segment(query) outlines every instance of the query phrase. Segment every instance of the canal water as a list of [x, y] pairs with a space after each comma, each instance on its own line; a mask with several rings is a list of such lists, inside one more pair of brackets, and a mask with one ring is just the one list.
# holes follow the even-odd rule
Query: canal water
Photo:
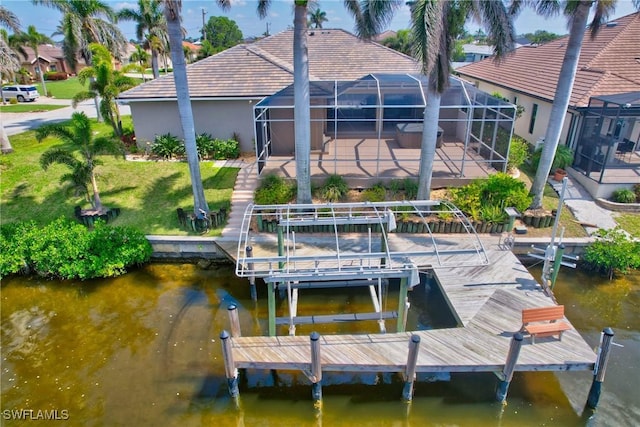
[[[324, 376], [324, 404], [321, 413], [312, 408], [310, 383], [297, 372], [250, 372], [242, 377], [240, 402], [231, 401], [227, 393], [219, 337], [221, 330], [228, 328], [227, 305], [238, 304], [243, 334], [265, 334], [267, 311], [265, 294], [260, 291], [258, 304], [251, 302], [247, 281], [236, 278], [231, 267], [202, 270], [192, 264], [151, 264], [117, 279], [82, 282], [55, 282], [34, 278], [10, 278], [2, 281], [1, 290], [1, 425], [132, 426], [426, 426], [430, 425], [467, 426], [640, 426], [640, 274], [609, 282], [579, 271], [563, 270], [555, 290], [558, 301], [566, 306], [566, 314], [590, 344], [596, 347], [603, 327], [613, 327], [617, 345], [613, 348], [597, 413], [583, 409], [591, 379], [590, 372], [536, 373], [515, 373], [505, 408], [493, 401], [497, 379], [493, 374], [459, 374], [420, 377], [412, 405], [400, 402], [402, 384], [396, 375], [354, 374]], [[367, 288], [346, 293], [301, 291], [299, 314], [371, 311], [371, 302]], [[411, 292], [410, 329], [449, 327], [453, 321], [437, 291], [419, 287]], [[377, 322], [364, 324], [318, 325], [298, 328], [298, 334], [319, 333], [377, 332]], [[397, 304], [390, 291], [382, 309], [394, 310]], [[56, 417], [66, 421], [32, 421], [37, 418]], [[387, 321], [387, 329], [394, 330], [394, 321]]]

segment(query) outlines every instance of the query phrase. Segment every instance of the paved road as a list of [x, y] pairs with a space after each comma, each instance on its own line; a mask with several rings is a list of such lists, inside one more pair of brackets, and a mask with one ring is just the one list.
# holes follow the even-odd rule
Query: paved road
[[[68, 120], [74, 111], [82, 111], [90, 117], [96, 117], [96, 111], [93, 100], [82, 101], [75, 110], [71, 106], [71, 101], [42, 97], [36, 101], [36, 104], [44, 104], [66, 105], [67, 107], [52, 111], [23, 113], [1, 113], [1, 121], [6, 131], [9, 136], [23, 132], [27, 130], [34, 129], [46, 123], [56, 122]], [[120, 108], [121, 115], [129, 115], [130, 111], [129, 106], [122, 105]]]

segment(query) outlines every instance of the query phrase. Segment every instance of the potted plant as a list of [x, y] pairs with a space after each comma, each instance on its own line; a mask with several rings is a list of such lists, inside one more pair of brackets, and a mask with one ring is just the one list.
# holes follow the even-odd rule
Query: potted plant
[[559, 145], [557, 148], [552, 165], [552, 169], [554, 172], [554, 180], [560, 181], [568, 175], [565, 169], [568, 166], [573, 162], [573, 153], [571, 149], [565, 145]]

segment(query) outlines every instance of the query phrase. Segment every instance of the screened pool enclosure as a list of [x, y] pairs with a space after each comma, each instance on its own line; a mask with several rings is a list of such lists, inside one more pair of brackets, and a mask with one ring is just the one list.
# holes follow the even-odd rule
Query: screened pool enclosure
[[[425, 76], [404, 74], [372, 74], [355, 81], [316, 81], [310, 83], [311, 151], [311, 175], [314, 180], [322, 179], [330, 174], [340, 174], [352, 182], [363, 179], [383, 180], [418, 176], [424, 106], [427, 99], [427, 82]], [[436, 154], [433, 173], [434, 183], [439, 179], [477, 178], [496, 171], [506, 171], [509, 148], [515, 116], [515, 106], [481, 91], [465, 81], [451, 76], [449, 89], [442, 95]], [[294, 146], [294, 110], [293, 85], [261, 101], [254, 107], [255, 123], [256, 158], [259, 172], [274, 172], [295, 178]]]

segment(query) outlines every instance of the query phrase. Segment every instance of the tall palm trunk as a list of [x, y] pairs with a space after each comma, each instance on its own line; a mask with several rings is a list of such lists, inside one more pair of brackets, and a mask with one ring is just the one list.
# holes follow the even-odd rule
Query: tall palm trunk
[[293, 50], [294, 60], [294, 106], [295, 148], [297, 191], [297, 203], [302, 204], [311, 203], [310, 162], [310, 107], [308, 54], [306, 28], [307, 10], [307, 1], [295, 1]]
[[92, 169], [91, 174], [91, 182], [92, 186], [93, 194], [92, 204], [95, 210], [102, 212], [103, 207], [99, 193], [99, 192], [95, 175]]
[[435, 157], [439, 117], [441, 101], [441, 94], [435, 88], [431, 81], [432, 77], [429, 80], [427, 94], [427, 100], [424, 111], [419, 174], [419, 179], [417, 197], [418, 200], [429, 200], [430, 196], [433, 168]]
[[199, 218], [203, 217], [202, 212], [208, 213], [209, 209], [205, 197], [201, 176], [195, 138], [195, 129], [189, 91], [186, 68], [182, 46], [182, 35], [180, 19], [180, 6], [176, 0], [166, 0], [165, 5], [165, 14], [173, 66], [173, 73], [176, 90], [179, 114], [185, 141], [185, 146], [189, 168], [194, 200], [194, 214]]
[[151, 56], [152, 60], [151, 62], [154, 79], [158, 79], [159, 77], [159, 67], [158, 52], [157, 50], [152, 48], [151, 51]]
[[582, 42], [586, 29], [589, 12], [592, 2], [591, 0], [582, 0], [579, 4], [572, 16], [570, 34], [559, 76], [549, 122], [545, 136], [544, 145], [536, 175], [530, 193], [534, 196], [531, 208], [541, 208], [545, 184], [550, 173], [553, 161], [559, 142], [577, 70]]

